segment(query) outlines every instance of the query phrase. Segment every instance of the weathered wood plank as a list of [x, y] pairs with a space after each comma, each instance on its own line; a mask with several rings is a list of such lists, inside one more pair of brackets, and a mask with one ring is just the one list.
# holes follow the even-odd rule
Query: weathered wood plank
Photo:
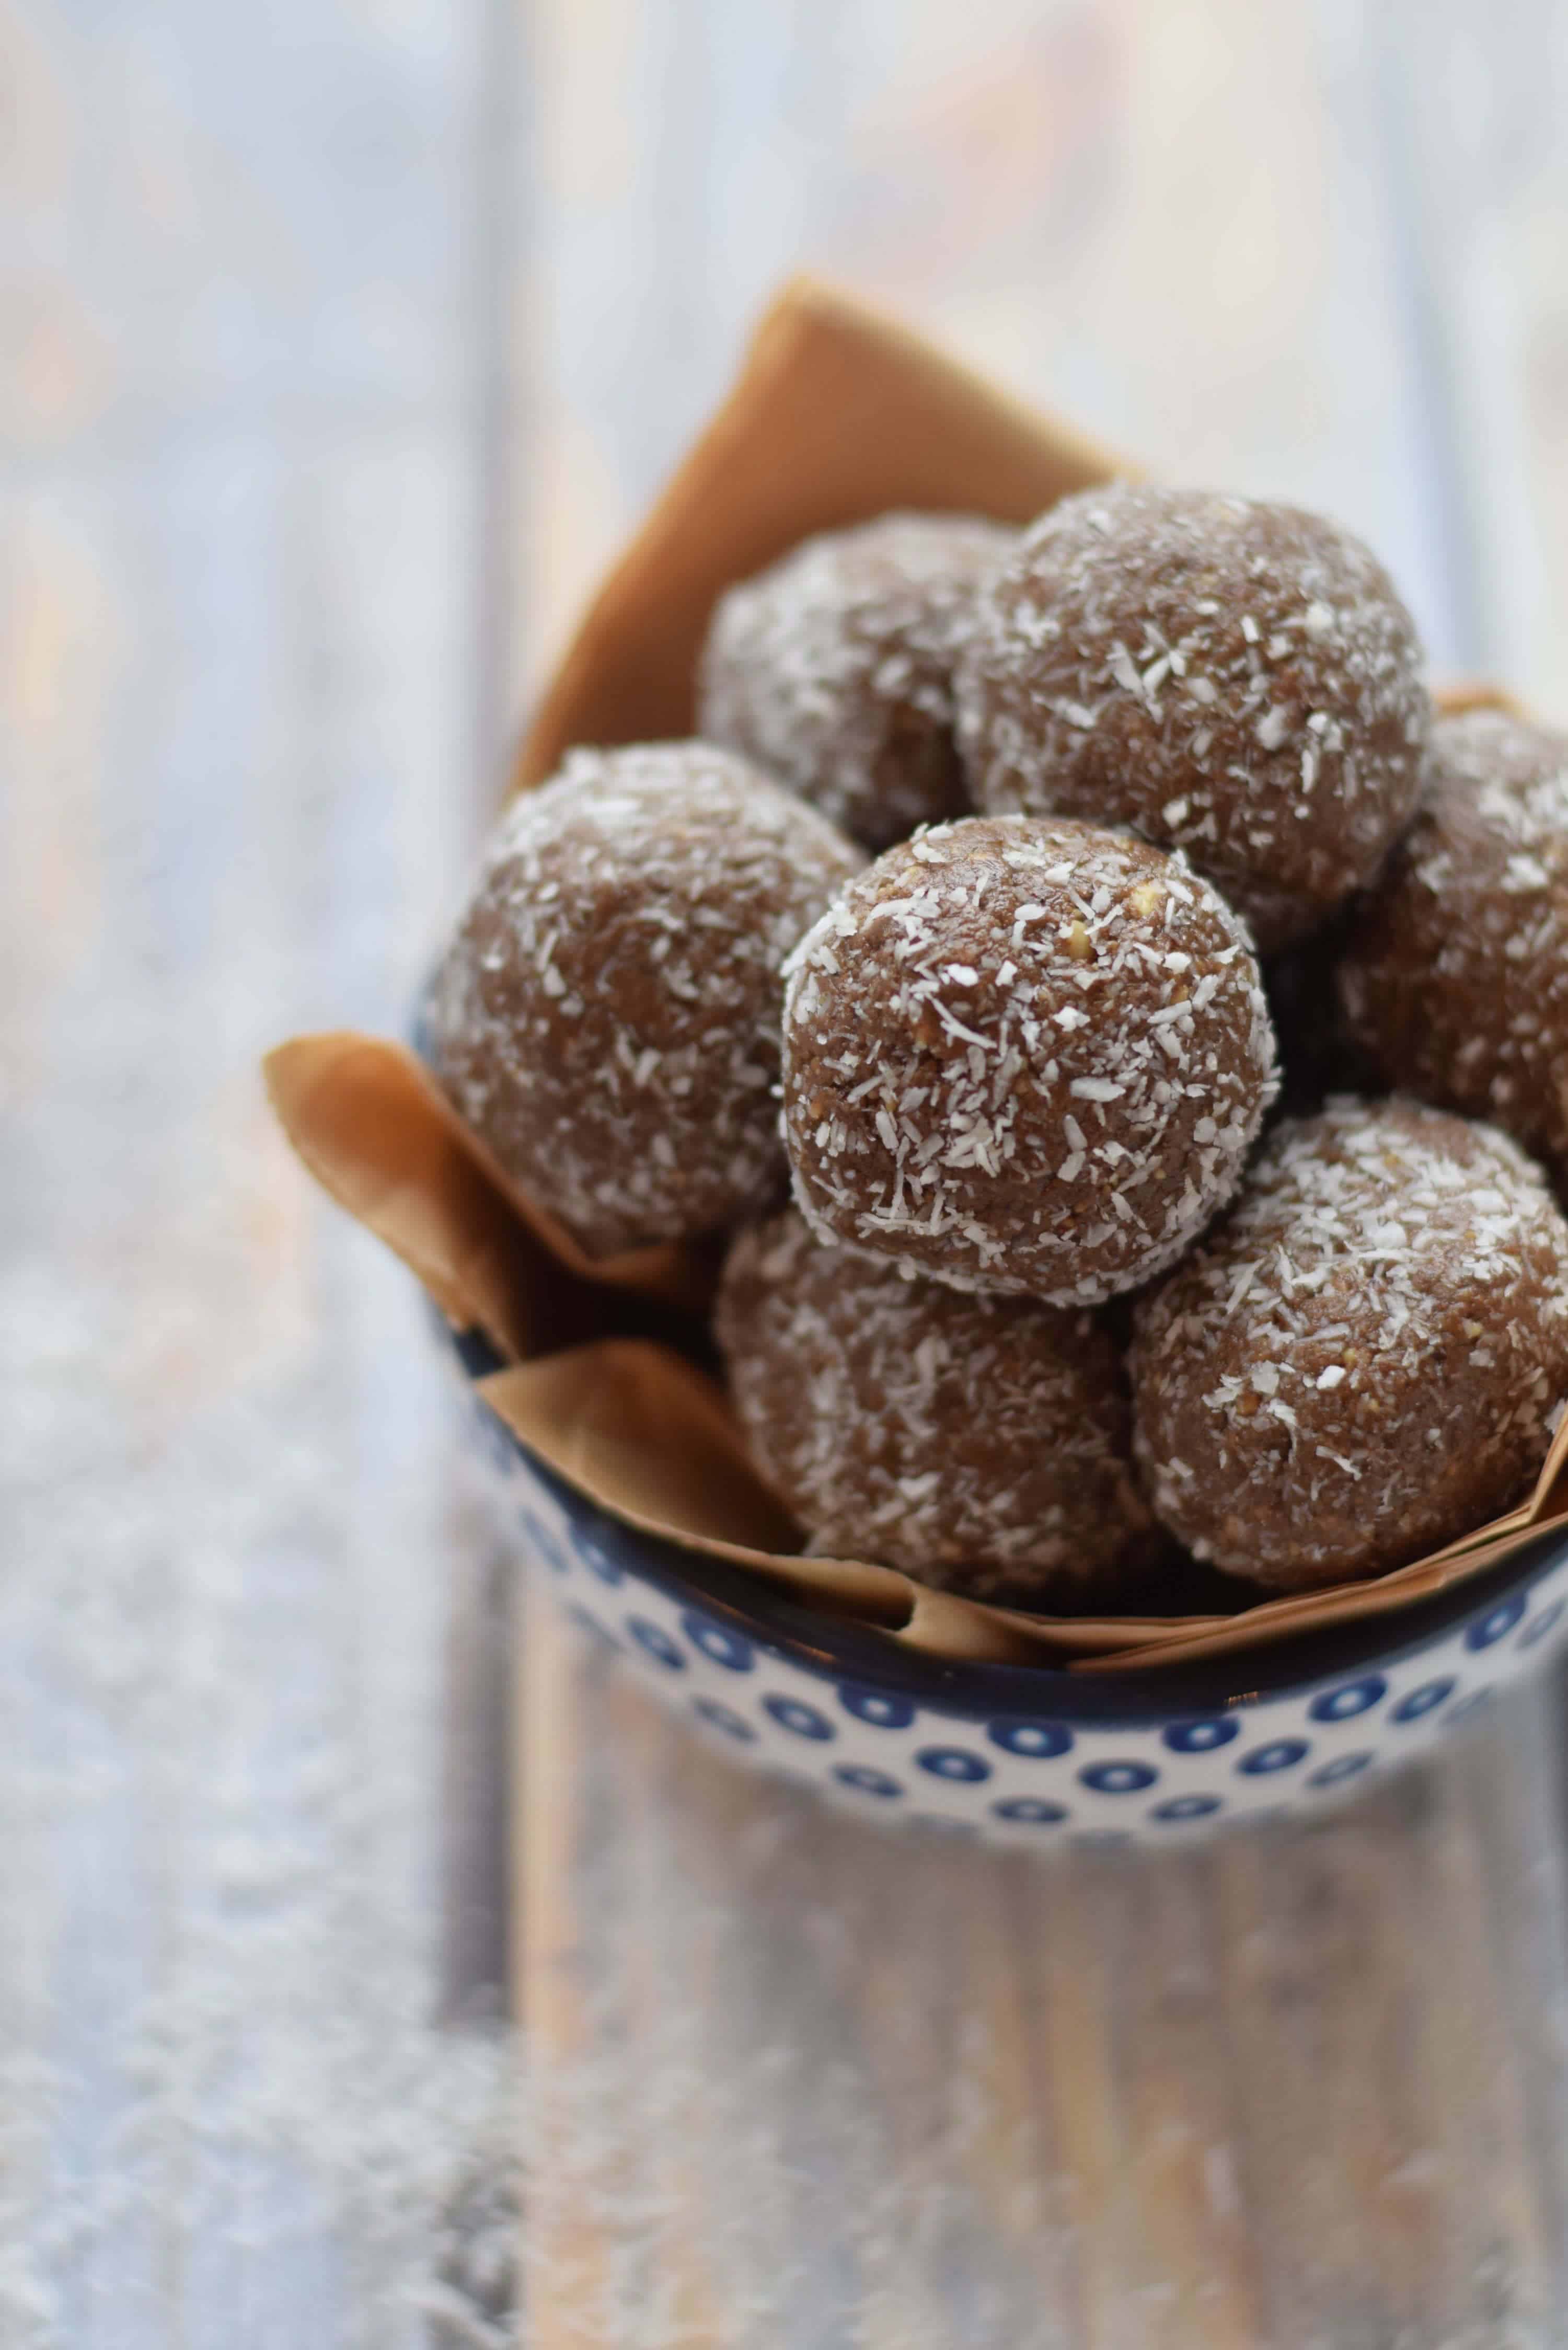
[[[727, 2342], [1034, 2343], [1048, 2345], [1544, 2343], [1564, 2298], [1562, 1814], [1546, 1764], [1558, 1715], [1533, 1699], [1476, 1728], [1446, 1762], [1313, 1830], [1129, 1867], [1107, 1854], [1043, 1866], [882, 1837], [709, 1759], [594, 1659], [583, 1663], [575, 1841], [551, 1828], [550, 1911], [579, 1956], [569, 2076], [592, 2055], [663, 2084], [600, 2141], [615, 2191], [596, 2195], [589, 2340], [705, 2341], [717, 2298]], [[699, 4], [654, 32], [631, 10], [538, 7], [545, 305], [534, 479], [549, 524], [529, 577], [542, 652], [722, 383], [745, 321], [782, 265], [801, 257], [916, 314], [1022, 390], [1077, 413], [1169, 471], [1322, 503], [1366, 533], [1400, 577], [1442, 665], [1500, 660], [1548, 706], [1563, 604], [1533, 504], [1556, 494], [1555, 288], [1543, 258], [1568, 214], [1562, 173], [1540, 142], [1492, 133], [1490, 168], [1448, 173], [1448, 120], [1477, 57], [1460, 10], [1113, 6], [836, 9], [832, 24]], [[1499, 43], [1515, 126], [1549, 106], [1548, 8], [1519, 5]], [[659, 2120], [685, 2077], [679, 2155], [661, 2153]], [[579, 2152], [594, 2136], [582, 2110], [561, 2125]]]
[[344, 1015], [395, 1023], [470, 847], [483, 726], [474, 673], [481, 305], [469, 293], [484, 7], [296, 4], [236, 15], [172, 0], [106, 13], [61, 2], [0, 15], [8, 109], [5, 448], [0, 461], [5, 677], [3, 1296], [5, 1575], [0, 1579], [0, 1828], [11, 1924], [0, 1950], [5, 2211], [0, 2336], [26, 2350], [415, 2342], [445, 2256], [443, 2199], [497, 2150], [505, 2069], [476, 2042], [437, 2033], [443, 1689], [452, 1546], [472, 1541], [452, 1503], [451, 1424], [414, 1299], [374, 1250], [313, 1208], [265, 1118], [254, 1056], [292, 1023]]
[[[499, 2159], [493, 2067], [427, 2018], [482, 1989], [497, 1959], [486, 1548], [449, 1485], [450, 1436], [411, 1298], [368, 1245], [307, 1206], [245, 1079], [254, 1050], [294, 1020], [396, 1017], [466, 856], [503, 723], [618, 536], [722, 383], [747, 314], [801, 257], [923, 317], [976, 359], [1177, 471], [1319, 499], [1364, 528], [1404, 577], [1441, 659], [1498, 659], [1541, 708], [1568, 715], [1562, 52], [1550, 0], [1509, 0], [1480, 33], [1460, 1], [1280, 12], [1238, 1], [640, 8], [631, 0], [463, 0], [286, 1], [248, 19], [173, 0], [116, 13], [27, 0], [0, 19], [13, 124], [0, 570], [7, 620], [4, 966], [5, 1503], [14, 1561], [0, 1586], [0, 1834], [14, 1897], [0, 1960], [0, 2333], [28, 2345], [412, 2342], [431, 2262], [452, 2279], [450, 2340], [497, 2303], [435, 2235], [434, 2199]], [[521, 1731], [522, 1998], [538, 2058], [530, 2320], [539, 2341], [1058, 2345], [1545, 2340], [1564, 2300], [1561, 1708], [1513, 1708], [1420, 1792], [1383, 1796], [1309, 1844], [1123, 1870], [1109, 1856], [1054, 1869], [877, 1839], [697, 1750], [530, 1611]]]

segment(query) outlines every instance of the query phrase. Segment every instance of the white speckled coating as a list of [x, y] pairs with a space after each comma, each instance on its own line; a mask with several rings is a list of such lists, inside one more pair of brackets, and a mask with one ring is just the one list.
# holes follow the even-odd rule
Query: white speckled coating
[[781, 965], [802, 932], [863, 859], [824, 817], [729, 752], [691, 742], [572, 753], [556, 780], [515, 802], [497, 829], [474, 894], [436, 976], [428, 1014], [437, 1070], [454, 1104], [517, 1182], [597, 1254], [703, 1232], [766, 1209], [784, 1185], [775, 1107]]
[[1540, 1466], [1568, 1383], [1568, 1229], [1537, 1167], [1496, 1130], [1400, 1100], [1366, 1105], [1346, 1099], [1274, 1130], [1231, 1215], [1185, 1265], [1137, 1307], [1132, 1356], [1137, 1453], [1159, 1516], [1197, 1555], [1266, 1584], [1303, 1586], [1385, 1571], [1465, 1534], [1522, 1499]]
[[832, 1555], [875, 1559], [974, 1598], [1027, 1608], [1094, 1596], [1113, 1603], [1120, 1570], [1142, 1559], [1158, 1538], [1131, 1468], [1130, 1413], [1118, 1346], [1089, 1311], [1056, 1309], [1029, 1299], [970, 1296], [816, 1241], [794, 1210], [741, 1234], [730, 1249], [715, 1323], [732, 1397], [758, 1465], [809, 1533], [808, 1548]]
[[1148, 844], [1072, 819], [971, 818], [925, 832], [886, 854], [843, 891], [790, 958], [784, 1019], [784, 1125], [798, 1204], [815, 1231], [963, 1288], [1033, 1294], [1057, 1304], [1094, 1304], [1148, 1279], [1176, 1260], [1232, 1192], [1275, 1086], [1273, 1040], [1260, 976], [1244, 927], [1207, 882]]
[[757, 577], [728, 590], [716, 608], [701, 661], [699, 686], [699, 732], [754, 759], [867, 846], [879, 847], [968, 806], [953, 733], [952, 667], [975, 618], [977, 588], [1016, 543], [1017, 532], [970, 515], [890, 514], [852, 529], [814, 536]]
[[1150, 839], [1183, 849], [1248, 918], [1262, 951], [1270, 953], [1314, 927], [1375, 870], [1417, 802], [1429, 712], [1416, 629], [1386, 572], [1362, 543], [1329, 521], [1299, 509], [1208, 493], [1118, 484], [1069, 497], [1041, 518], [981, 596], [974, 628], [956, 677], [959, 741], [976, 805], [1130, 824]]
[[1338, 974], [1341, 995], [1354, 1041], [1372, 1055], [1384, 1080], [1448, 1107], [1490, 1118], [1568, 1175], [1568, 1103], [1563, 1078], [1568, 1061], [1568, 737], [1481, 709], [1435, 723], [1423, 806], [1366, 905], [1358, 910]]

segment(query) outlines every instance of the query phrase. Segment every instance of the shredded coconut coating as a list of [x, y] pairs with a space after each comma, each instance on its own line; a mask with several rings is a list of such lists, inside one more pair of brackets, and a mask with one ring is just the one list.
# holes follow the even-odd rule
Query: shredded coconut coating
[[556, 779], [514, 803], [496, 831], [473, 896], [438, 971], [429, 1008], [433, 1061], [451, 1099], [515, 1181], [597, 1254], [698, 1235], [764, 1211], [785, 1188], [776, 1107], [782, 965], [793, 946], [864, 858], [819, 815], [730, 753], [692, 742], [572, 752]]
[[1017, 532], [973, 516], [894, 513], [852, 529], [813, 536], [759, 576], [729, 590], [716, 608], [699, 673], [699, 732], [756, 760], [867, 846], [878, 849], [909, 834], [919, 824], [956, 815], [969, 806], [953, 734], [952, 669], [974, 614], [977, 587], [1017, 543]]
[[956, 680], [959, 739], [976, 805], [989, 810], [1058, 811], [1134, 828], [1164, 846], [1179, 847], [1247, 917], [1266, 954], [1312, 930], [1375, 871], [1416, 805], [1429, 715], [1417, 631], [1386, 572], [1362, 543], [1330, 522], [1297, 508], [1216, 494], [1125, 484], [1077, 494], [1044, 515], [986, 589]]
[[846, 889], [805, 939], [786, 966], [784, 1068], [784, 1128], [798, 1205], [815, 1232], [963, 1289], [1033, 1295], [1060, 1305], [1092, 1304], [1147, 1280], [1177, 1259], [1232, 1193], [1274, 1088], [1273, 1040], [1258, 970], [1243, 926], [1209, 883], [1146, 842], [1074, 821], [1016, 816], [961, 819], [888, 850]]
[[898, 1566], [928, 1583], [984, 1600], [1029, 1608], [1104, 1597], [1122, 1569], [1147, 1558], [1157, 1534], [1131, 1469], [1129, 1409], [1118, 1351], [1107, 1331], [1086, 1311], [1064, 1312], [1027, 1300], [970, 1297], [817, 1243], [793, 1210], [733, 1243], [719, 1294], [716, 1327], [734, 1399], [759, 1467], [809, 1532], [812, 1548]]
[[1369, 1104], [1341, 1098], [1313, 1118], [1282, 1122], [1263, 1149], [1232, 1212], [1188, 1263], [1136, 1308], [1132, 1370], [1137, 1458], [1158, 1515], [1198, 1557], [1264, 1585], [1301, 1588], [1384, 1573], [1472, 1530], [1521, 1500], [1538, 1471], [1568, 1386], [1568, 1229], [1538, 1168], [1496, 1129], [1398, 1099]]
[[1383, 1081], [1441, 1106], [1489, 1118], [1568, 1176], [1568, 739], [1488, 709], [1435, 722], [1423, 806], [1370, 899], [1359, 911], [1337, 976], [1351, 1034], [1371, 1056]]

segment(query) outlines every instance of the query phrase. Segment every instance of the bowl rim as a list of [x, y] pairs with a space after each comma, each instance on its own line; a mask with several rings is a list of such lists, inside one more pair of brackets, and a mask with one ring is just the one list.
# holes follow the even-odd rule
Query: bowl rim
[[[881, 1627], [828, 1615], [732, 1565], [630, 1526], [538, 1458], [474, 1393], [472, 1404], [564, 1509], [612, 1529], [625, 1573], [765, 1651], [831, 1682], [915, 1699], [925, 1710], [968, 1721], [1054, 1721], [1085, 1727], [1152, 1728], [1310, 1696], [1328, 1682], [1389, 1669], [1422, 1652], [1568, 1560], [1568, 1527], [1552, 1527], [1502, 1564], [1386, 1617], [1372, 1617], [1188, 1665], [1085, 1676], [1054, 1666], [946, 1659], [909, 1646]], [[431, 1314], [468, 1386], [502, 1367], [502, 1358], [482, 1332], [454, 1330], [432, 1305]]]

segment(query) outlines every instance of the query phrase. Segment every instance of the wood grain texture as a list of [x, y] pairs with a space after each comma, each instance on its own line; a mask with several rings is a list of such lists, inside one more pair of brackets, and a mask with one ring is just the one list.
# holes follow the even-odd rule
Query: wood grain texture
[[[473, 1975], [479, 1907], [452, 1880], [478, 1756], [443, 1721], [444, 1674], [466, 1664], [451, 1603], [483, 1590], [484, 1557], [456, 1480], [449, 1413], [408, 1283], [306, 1197], [268, 1124], [255, 1061], [277, 1035], [330, 1014], [394, 1026], [469, 853], [487, 744], [474, 656], [483, 504], [474, 411], [486, 351], [472, 292], [484, 12], [407, 0], [282, 0], [244, 12], [165, 0], [111, 9], [26, 4], [0, 8], [7, 220], [0, 563], [5, 678], [0, 1333], [6, 1403], [0, 1456], [0, 1826], [9, 1924], [0, 1950], [0, 2340], [21, 2350], [415, 2345], [430, 2335], [423, 2301], [483, 2316], [447, 2259], [448, 2200], [504, 2149], [510, 2087], [498, 2049], [433, 2027], [447, 1957]], [[466, 1920], [448, 1952], [442, 1893]]]
[[182, 0], [0, 0], [6, 222], [0, 463], [3, 756], [0, 1575], [0, 2340], [7, 2350], [493, 2350], [517, 2331], [545, 2350], [1550, 2350], [1568, 2337], [1563, 1721], [1554, 1690], [1478, 1722], [1437, 1768], [1314, 1830], [1127, 1868], [1107, 1854], [1054, 1866], [874, 1835], [698, 1748], [528, 1589], [514, 1697], [516, 1981], [526, 2039], [522, 2311], [509, 2318], [511, 2058], [469, 2022], [502, 1969], [504, 1576], [472, 1513], [410, 1285], [307, 1196], [266, 1124], [253, 1064], [278, 1034], [332, 1022], [394, 1028], [501, 778], [504, 747], [575, 609], [723, 387], [746, 326], [778, 277], [805, 264], [913, 316], [970, 360], [1168, 470], [1323, 502], [1366, 532], [1407, 583], [1441, 666], [1501, 666], [1540, 708], [1568, 718], [1568, 365], [1562, 18], [1550, 0], [1324, 0], [1292, 10], [1220, 0], [273, 0], [249, 12]]
[[[524, 2251], [537, 2338], [576, 2345], [1031, 2345], [1031, 2350], [1542, 2350], [1568, 2340], [1562, 1714], [1556, 1688], [1538, 1687], [1458, 1736], [1440, 1761], [1323, 1822], [1143, 1861], [1088, 1854], [1043, 1863], [877, 1835], [707, 1755], [569, 1627], [531, 1607], [520, 1700], [549, 1706], [537, 1800], [524, 1771], [517, 1826], [525, 1957], [517, 1981], [556, 2185]], [[971, 361], [1170, 473], [1293, 496], [1335, 510], [1373, 541], [1407, 589], [1439, 668], [1500, 669], [1542, 711], [1563, 711], [1568, 582], [1558, 565], [1560, 272], [1568, 183], [1549, 127], [1563, 70], [1554, 11], [1518, 0], [1483, 39], [1462, 5], [1258, 9], [1240, 0], [919, 8], [638, 8], [538, 5], [540, 327], [528, 471], [540, 532], [527, 577], [533, 671], [721, 389], [749, 319], [777, 274], [803, 261], [908, 311]]]
[[[710, 1756], [552, 1612], [530, 1623], [529, 1692], [550, 1687], [548, 1862], [524, 1856], [551, 1964], [522, 1972], [538, 2093], [537, 2201], [524, 2258], [537, 2339], [552, 2344], [817, 2341], [1158, 2345], [1552, 2343], [1561, 2307], [1562, 2083], [1558, 1864], [1535, 1813], [1548, 1725], [1528, 1700], [1503, 1737], [1480, 1737], [1333, 1822], [1146, 1861], [1083, 1854], [1052, 1864], [877, 1834]], [[580, 1711], [564, 1808], [560, 1762], [565, 1687]]]

